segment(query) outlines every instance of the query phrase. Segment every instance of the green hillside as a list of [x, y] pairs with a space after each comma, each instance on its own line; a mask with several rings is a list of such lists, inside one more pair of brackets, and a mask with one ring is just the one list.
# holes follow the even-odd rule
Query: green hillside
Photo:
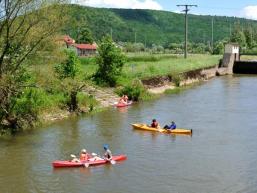
[[[115, 41], [128, 42], [135, 42], [135, 31], [136, 33], [136, 41], [139, 42], [146, 43], [148, 46], [153, 44], [164, 45], [171, 43], [181, 43], [184, 38], [184, 15], [176, 13], [164, 11], [146, 10], [120, 9], [94, 8], [76, 5], [69, 5], [68, 10], [69, 16], [74, 19], [79, 23], [81, 23], [85, 20], [93, 33], [94, 39], [99, 40], [103, 35], [110, 34], [112, 28], [113, 38]], [[205, 43], [211, 40], [211, 26], [212, 16], [189, 15], [188, 20], [189, 18], [189, 41], [199, 43]], [[250, 27], [255, 31], [257, 31], [257, 21], [231, 17], [226, 17], [214, 16], [214, 41], [221, 40], [230, 36], [230, 33], [235, 24], [239, 22], [242, 28]], [[74, 37], [76, 32], [76, 27], [72, 27], [73, 20], [66, 26], [65, 32]]]

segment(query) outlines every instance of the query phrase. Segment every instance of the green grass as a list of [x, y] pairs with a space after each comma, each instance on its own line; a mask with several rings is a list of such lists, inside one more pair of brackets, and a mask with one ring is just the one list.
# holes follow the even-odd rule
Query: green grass
[[[132, 80], [137, 78], [141, 79], [165, 75], [176, 74], [198, 69], [211, 67], [218, 64], [222, 56], [218, 55], [204, 55], [200, 54], [188, 55], [188, 59], [184, 59], [183, 55], [165, 54], [136, 53], [127, 53], [127, 61], [123, 68], [122, 76], [118, 79], [118, 85], [128, 85]], [[81, 64], [81, 71], [89, 76], [94, 74], [97, 69], [97, 66], [95, 62], [94, 58], [80, 58]]]
[[[171, 55], [165, 54], [161, 55], [161, 54], [154, 55], [146, 54], [144, 55], [140, 54], [137, 56], [133, 56], [129, 55], [129, 58], [137, 58], [134, 60], [129, 60], [125, 65], [123, 69], [123, 76], [119, 80], [119, 84], [126, 85], [131, 80], [135, 78], [143, 79], [152, 77], [165, 75], [176, 74], [203, 68], [207, 68], [218, 64], [221, 56], [217, 55], [189, 55], [187, 59], [183, 59], [183, 55]], [[153, 57], [158, 58], [158, 61], [149, 61]], [[137, 60], [141, 56], [142, 61]]]
[[240, 59], [243, 60], [257, 60], [257, 55], [244, 55], [240, 56]]

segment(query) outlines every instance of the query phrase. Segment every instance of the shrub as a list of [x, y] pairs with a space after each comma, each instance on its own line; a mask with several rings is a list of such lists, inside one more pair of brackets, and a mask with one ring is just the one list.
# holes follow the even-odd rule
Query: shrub
[[117, 93], [121, 96], [126, 94], [128, 96], [129, 100], [137, 101], [141, 99], [147, 92], [143, 85], [142, 84], [140, 80], [134, 80], [131, 84], [126, 86], [123, 88], [118, 90]]
[[181, 82], [183, 78], [182, 75], [177, 73], [173, 73], [172, 75], [171, 73], [171, 80], [178, 88], [180, 86], [180, 82]]

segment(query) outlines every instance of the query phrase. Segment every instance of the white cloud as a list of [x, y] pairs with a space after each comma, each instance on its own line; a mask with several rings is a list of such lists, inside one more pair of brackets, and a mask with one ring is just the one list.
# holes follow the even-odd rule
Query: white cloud
[[76, 0], [74, 1], [78, 4], [90, 6], [95, 7], [106, 7], [111, 8], [109, 7], [116, 8], [122, 8], [141, 9], [148, 9], [161, 10], [163, 9], [161, 5], [157, 2], [154, 0]]
[[242, 9], [244, 10], [242, 10], [240, 15], [243, 17], [250, 19], [254, 19], [257, 20], [257, 5], [252, 5], [254, 6], [248, 6], [244, 8]]

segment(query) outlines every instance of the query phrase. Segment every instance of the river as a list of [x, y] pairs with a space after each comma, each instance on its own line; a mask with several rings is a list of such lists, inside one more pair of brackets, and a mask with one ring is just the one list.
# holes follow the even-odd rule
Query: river
[[[47, 127], [34, 130], [8, 138], [0, 139], [0, 193], [33, 193], [37, 192], [62, 193], [160, 193], [257, 193], [257, 76], [227, 76], [213, 79], [189, 89], [176, 94], [166, 95], [158, 99], [136, 104], [128, 108], [118, 109], [113, 108], [96, 114], [62, 121]], [[102, 153], [102, 146], [105, 142], [109, 144], [113, 154], [126, 153], [128, 159], [115, 165], [105, 165], [87, 168], [52, 169], [51, 161], [58, 159], [67, 159], [71, 153], [78, 154], [81, 149], [85, 148], [91, 152]], [[193, 136], [178, 136], [132, 130], [130, 123], [139, 122], [150, 122], [153, 117], [163, 124], [168, 123], [172, 120], [176, 121], [178, 127], [193, 129]]]

